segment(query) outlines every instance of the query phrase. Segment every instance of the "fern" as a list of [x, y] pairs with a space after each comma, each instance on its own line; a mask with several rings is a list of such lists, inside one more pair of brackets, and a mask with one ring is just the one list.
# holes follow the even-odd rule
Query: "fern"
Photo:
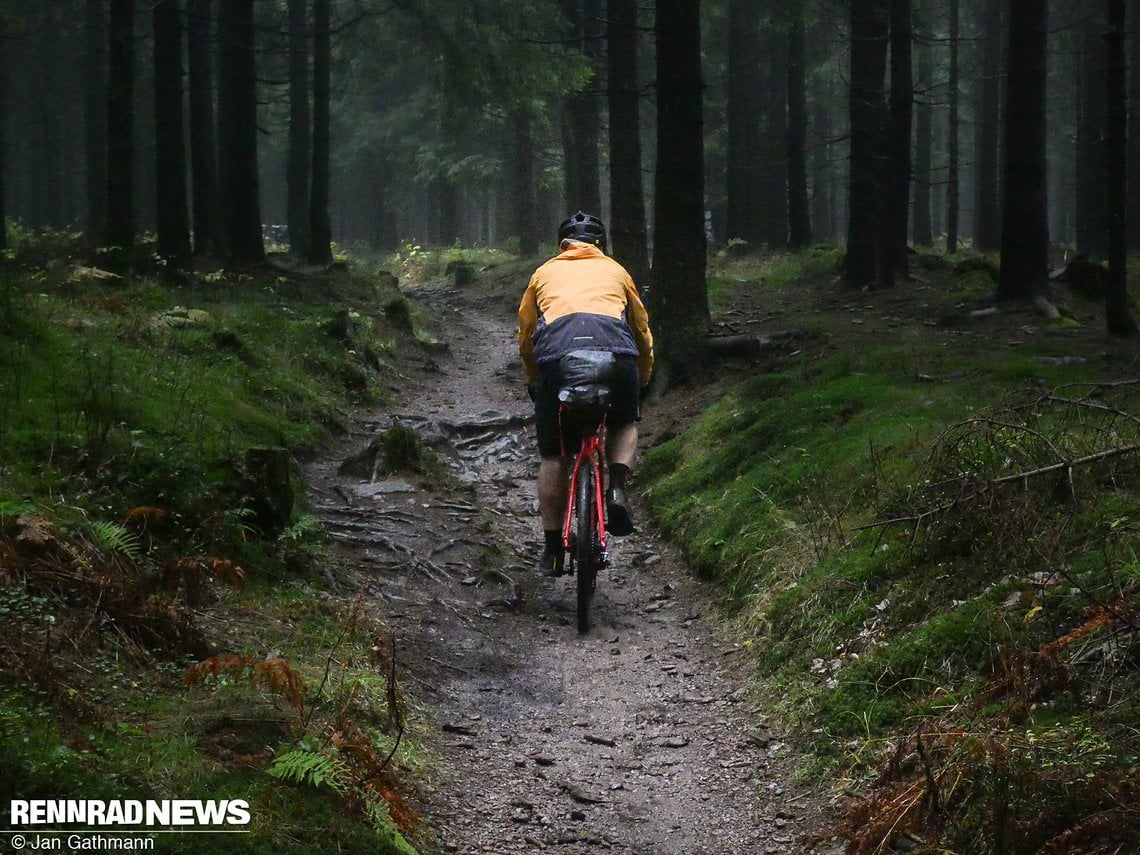
[[134, 560], [138, 560], [142, 555], [142, 545], [137, 535], [117, 523], [100, 521], [93, 521], [90, 525], [91, 530], [100, 546], [108, 551], [119, 552]]
[[267, 772], [272, 776], [285, 781], [317, 788], [327, 787], [338, 793], [342, 793], [346, 790], [348, 782], [348, 772], [343, 762], [336, 758], [309, 750], [304, 747], [277, 755]]

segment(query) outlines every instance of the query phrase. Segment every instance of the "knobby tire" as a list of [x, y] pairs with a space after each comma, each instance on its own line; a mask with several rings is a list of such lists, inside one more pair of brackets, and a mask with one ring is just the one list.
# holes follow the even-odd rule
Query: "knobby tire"
[[575, 542], [575, 555], [577, 590], [577, 621], [579, 633], [585, 633], [589, 628], [589, 609], [594, 589], [596, 572], [594, 544], [597, 536], [595, 528], [596, 515], [594, 477], [593, 469], [587, 465], [580, 468], [577, 484], [575, 510], [576, 535]]

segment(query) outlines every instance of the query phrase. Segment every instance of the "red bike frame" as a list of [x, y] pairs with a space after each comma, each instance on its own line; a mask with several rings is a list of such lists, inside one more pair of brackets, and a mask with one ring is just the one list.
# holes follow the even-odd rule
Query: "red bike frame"
[[[567, 500], [562, 533], [564, 550], [570, 550], [573, 520], [575, 516], [578, 480], [582, 465], [587, 465], [592, 468], [595, 505], [595, 520], [601, 548], [603, 556], [607, 549], [607, 534], [605, 526], [604, 494], [602, 478], [604, 455], [604, 437], [605, 425], [603, 421], [595, 432], [583, 438], [570, 475]], [[585, 536], [586, 532], [578, 535]]]

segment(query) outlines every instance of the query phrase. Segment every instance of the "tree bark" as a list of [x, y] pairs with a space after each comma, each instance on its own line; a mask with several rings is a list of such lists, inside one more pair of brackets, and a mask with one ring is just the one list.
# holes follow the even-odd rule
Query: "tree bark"
[[912, 229], [914, 245], [928, 247], [933, 244], [933, 231], [931, 203], [933, 130], [933, 51], [930, 32], [925, 28], [918, 38], [918, 51], [915, 115], [915, 142]]
[[1127, 11], [1129, 38], [1127, 134], [1128, 145], [1127, 156], [1127, 243], [1129, 252], [1140, 252], [1140, 0], [1129, 0]]
[[212, 35], [212, 0], [190, 0], [188, 49], [189, 73], [190, 154], [192, 183], [192, 208], [194, 252], [201, 255], [217, 252], [219, 248], [217, 155], [214, 101], [213, 62], [211, 53]]
[[705, 361], [703, 343], [709, 320], [705, 264], [706, 254], [702, 117], [702, 88], [699, 2], [692, 0], [658, 0], [655, 11], [657, 91], [657, 165], [655, 184], [653, 287], [650, 296], [661, 363], [677, 376], [696, 375]]
[[893, 284], [896, 277], [906, 277], [908, 273], [907, 246], [911, 177], [912, 122], [914, 95], [912, 67], [912, 35], [910, 0], [890, 0], [890, 77], [891, 83], [886, 143], [887, 147], [884, 230], [883, 253], [878, 272], [880, 284], [886, 286]]
[[1104, 48], [1105, 19], [1100, 4], [1091, 4], [1085, 11], [1079, 38], [1083, 48], [1079, 60], [1079, 78], [1076, 153], [1075, 221], [1078, 252], [1095, 262], [1103, 262], [1107, 257], [1107, 218], [1105, 200], [1108, 192], [1106, 168], [1105, 133], [1107, 87]]
[[1045, 88], [1047, 65], [1047, 0], [1010, 0], [1008, 64], [1008, 81], [1005, 110], [1002, 248], [997, 297], [1003, 300], [1019, 299], [1028, 300], [1043, 293], [1047, 285], [1048, 269], [1048, 228], [1046, 198], [1046, 155]]
[[993, 252], [1000, 248], [1001, 218], [999, 200], [999, 171], [1002, 50], [1002, 0], [985, 0], [981, 32], [982, 65], [976, 113], [975, 136], [975, 196], [974, 249], [981, 253]]
[[1137, 324], [1131, 312], [1127, 286], [1126, 192], [1125, 185], [1127, 179], [1125, 67], [1124, 35], [1125, 31], [1125, 0], [1108, 0], [1108, 29], [1105, 39], [1107, 47], [1108, 67], [1106, 78], [1106, 96], [1108, 104], [1107, 140], [1108, 204], [1108, 253], [1109, 267], [1105, 314], [1107, 330], [1112, 334], [1134, 336], [1137, 332]]
[[107, 181], [107, 55], [108, 45], [105, 0], [85, 0], [86, 54], [85, 58], [84, 143], [86, 184], [86, 230], [89, 237], [96, 238], [104, 234]]
[[[0, 251], [7, 249], [8, 245], [6, 217], [6, 201], [4, 176], [8, 159], [2, 153], [6, 151], [7, 123], [7, 78], [9, 62], [9, 48], [6, 16], [0, 12]], [[5, 313], [0, 318], [6, 320], [10, 319], [11, 306], [7, 302], [11, 290], [5, 288], [3, 291], [5, 303], [0, 309]]]
[[787, 168], [789, 245], [796, 248], [807, 247], [812, 241], [807, 178], [807, 143], [808, 121], [806, 86], [806, 65], [805, 28], [802, 7], [797, 3], [793, 9], [789, 9], [790, 20], [788, 25], [787, 102], [788, 129], [787, 144]]
[[883, 231], [881, 141], [884, 135], [886, 109], [883, 84], [886, 63], [889, 21], [885, 0], [851, 0], [851, 57], [849, 103], [850, 121], [850, 164], [848, 233], [844, 270], [845, 285], [849, 288], [860, 288], [875, 284]]
[[218, 121], [221, 210], [227, 265], [236, 268], [258, 264], [264, 261], [265, 254], [260, 215], [260, 194], [257, 149], [257, 103], [255, 51], [254, 0], [224, 0], [217, 5], [219, 16], [219, 78]]
[[638, 53], [637, 0], [607, 0], [607, 32], [610, 196], [610, 252], [627, 270], [638, 285], [646, 288], [649, 284], [649, 272], [646, 215], [642, 171], [640, 104], [637, 57]]
[[331, 0], [314, 0], [313, 101], [313, 135], [309, 226], [311, 231], [308, 258], [312, 264], [327, 265], [332, 263], [330, 213], [330, 150]]
[[109, 26], [108, 78], [107, 195], [107, 213], [104, 242], [107, 248], [109, 266], [117, 272], [126, 272], [132, 265], [135, 230], [134, 192], [133, 188], [134, 172], [134, 108], [134, 0], [111, 0]]
[[782, 248], [788, 245], [789, 221], [788, 213], [787, 114], [787, 54], [788, 42], [784, 30], [784, 24], [771, 3], [761, 23], [760, 44], [764, 61], [761, 66], [760, 108], [760, 167], [758, 187], [760, 194], [755, 204], [759, 220], [759, 234], [761, 243], [774, 248]]
[[744, 240], [752, 249], [758, 249], [762, 241], [757, 208], [761, 203], [761, 192], [760, 109], [759, 93], [762, 86], [760, 67], [760, 4], [752, 0], [728, 0], [727, 138], [725, 186], [726, 196], [725, 239], [730, 240]]
[[532, 256], [538, 251], [540, 242], [537, 227], [535, 183], [536, 152], [531, 117], [527, 107], [520, 106], [513, 110], [510, 117], [510, 135], [507, 153], [508, 184], [507, 188], [510, 205], [512, 234], [518, 237], [520, 255], [526, 257]]
[[600, 121], [600, 102], [597, 91], [597, 67], [599, 62], [603, 35], [600, 28], [602, 19], [600, 0], [577, 0], [572, 4], [563, 4], [575, 41], [591, 66], [591, 74], [583, 89], [568, 95], [565, 100], [563, 128], [565, 206], [571, 211], [577, 208], [600, 216], [601, 204], [599, 159]]
[[960, 160], [959, 154], [960, 142], [960, 52], [961, 48], [960, 31], [960, 0], [950, 0], [950, 11], [948, 105], [947, 155], [946, 242], [946, 253], [957, 252], [959, 237], [960, 187], [959, 182]]
[[184, 119], [183, 58], [183, 20], [180, 0], [156, 0], [153, 9], [154, 47], [154, 83], [156, 166], [156, 214], [157, 252], [170, 269], [183, 270], [189, 268], [191, 252], [188, 204]]
[[301, 257], [307, 257], [310, 245], [310, 196], [313, 126], [310, 106], [309, 31], [308, 0], [288, 0], [289, 30], [289, 136], [286, 169], [287, 201], [287, 222], [290, 254]]

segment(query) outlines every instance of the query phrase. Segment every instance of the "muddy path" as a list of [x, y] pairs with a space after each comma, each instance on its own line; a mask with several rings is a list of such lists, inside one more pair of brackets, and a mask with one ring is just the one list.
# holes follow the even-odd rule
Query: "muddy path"
[[[418, 842], [422, 852], [503, 853], [548, 849], [565, 853], [791, 853], [843, 851], [834, 844], [811, 844], [819, 816], [810, 794], [789, 782], [790, 758], [779, 726], [743, 688], [732, 650], [715, 643], [709, 595], [639, 513], [637, 534], [617, 539], [594, 601], [592, 631], [581, 637], [575, 628], [573, 579], [540, 579], [532, 569], [541, 537], [533, 486], [537, 457], [514, 339], [516, 303], [525, 280], [493, 272], [461, 290], [441, 284], [419, 288], [412, 297], [439, 319], [447, 341], [408, 368], [405, 399], [309, 470], [315, 506], [340, 546], [341, 566], [333, 581], [345, 589], [362, 584], [369, 607], [377, 609], [397, 637], [400, 674], [423, 705], [409, 716], [414, 736], [437, 754], [421, 799], [432, 836]], [[342, 465], [395, 420], [417, 432], [447, 463], [462, 486], [445, 489], [399, 476], [376, 476]]]

